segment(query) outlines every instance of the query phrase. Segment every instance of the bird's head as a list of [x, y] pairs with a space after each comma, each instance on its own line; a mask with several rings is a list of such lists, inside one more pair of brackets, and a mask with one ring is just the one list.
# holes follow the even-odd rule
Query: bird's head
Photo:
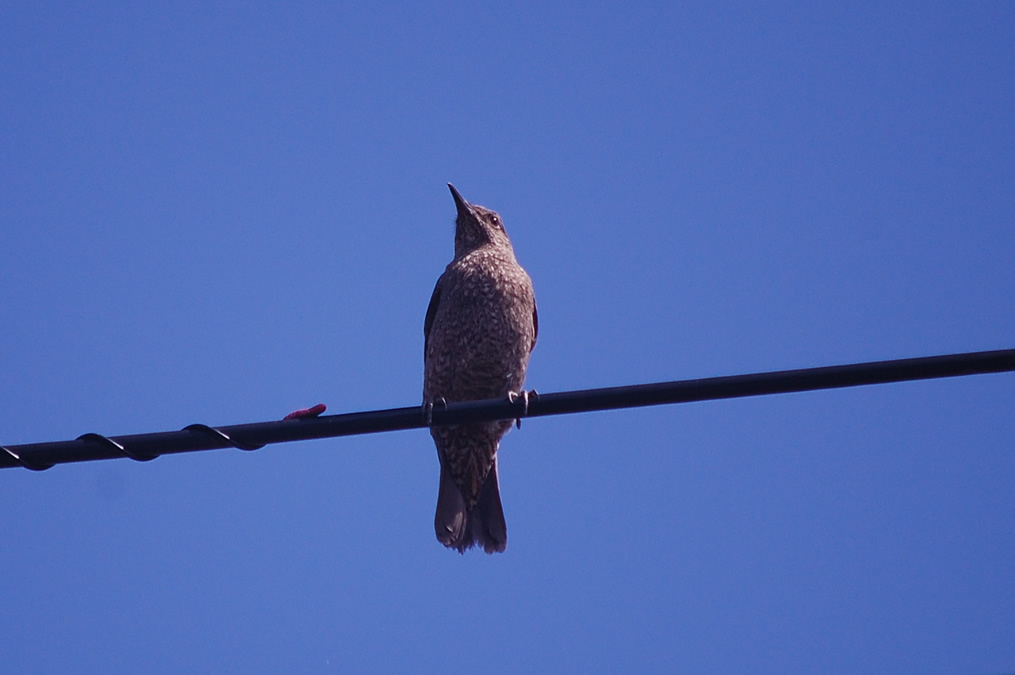
[[510, 251], [511, 245], [499, 215], [493, 211], [478, 205], [474, 205], [465, 200], [455, 187], [449, 182], [448, 186], [455, 201], [457, 210], [455, 244], [455, 258], [457, 259], [485, 245], [506, 246]]

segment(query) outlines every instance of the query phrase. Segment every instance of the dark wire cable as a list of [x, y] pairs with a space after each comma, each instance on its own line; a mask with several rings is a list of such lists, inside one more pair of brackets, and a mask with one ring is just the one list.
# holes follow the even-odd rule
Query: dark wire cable
[[[1015, 371], [1015, 349], [1008, 349], [721, 377], [532, 395], [527, 404], [521, 396], [512, 401], [505, 399], [452, 403], [434, 406], [429, 414], [432, 425], [441, 425], [575, 413], [624, 408], [745, 397], [907, 381]], [[144, 462], [166, 454], [234, 447], [253, 451], [267, 444], [428, 427], [422, 406], [401, 408], [218, 427], [193, 424], [180, 431], [108, 437], [91, 433], [66, 441], [0, 446], [0, 468], [21, 467], [40, 472], [56, 464], [125, 457]]]

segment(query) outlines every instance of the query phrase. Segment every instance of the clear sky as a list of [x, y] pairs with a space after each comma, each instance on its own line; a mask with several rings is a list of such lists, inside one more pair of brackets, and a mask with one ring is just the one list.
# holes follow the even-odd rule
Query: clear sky
[[[536, 289], [541, 329], [527, 385], [546, 392], [1015, 346], [1015, 3], [743, 3], [410, 3], [6, 3], [0, 10], [0, 444], [63, 440], [91, 431], [113, 435], [270, 420], [322, 400], [333, 413], [413, 405], [421, 401], [423, 318], [433, 284], [452, 256], [454, 211], [448, 180], [472, 201], [498, 210]], [[0, 472], [0, 652], [8, 672], [342, 672], [354, 671], [1001, 672], [1015, 668], [1015, 374], [978, 377], [530, 420], [501, 445], [501, 487], [510, 535], [506, 554], [450, 553], [433, 538], [438, 462], [425, 430], [170, 457], [143, 464], [124, 460]]]

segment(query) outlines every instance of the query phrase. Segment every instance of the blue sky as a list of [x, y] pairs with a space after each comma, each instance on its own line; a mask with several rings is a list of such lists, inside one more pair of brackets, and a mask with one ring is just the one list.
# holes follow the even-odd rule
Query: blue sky
[[[421, 398], [423, 316], [434, 282], [452, 256], [454, 205], [444, 184], [452, 180], [469, 200], [498, 210], [536, 287], [541, 329], [527, 384], [544, 392], [1015, 346], [1015, 6], [1009, 3], [679, 4], [551, 3], [539, 8], [451, 3], [245, 4], [241, 3], [10, 3], [0, 10], [0, 366], [4, 378], [0, 444], [63, 440], [90, 431], [121, 434], [269, 420], [323, 400], [333, 413], [413, 405]], [[0, 650], [10, 672], [334, 672], [367, 671], [999, 672], [1015, 668], [1015, 414], [1015, 377], [997, 375], [531, 420], [501, 445], [501, 486], [510, 535], [505, 555], [453, 554], [435, 542], [432, 525], [439, 467], [429, 435], [420, 431], [164, 457], [144, 464], [123, 460], [0, 472], [5, 537], [0, 550]]]

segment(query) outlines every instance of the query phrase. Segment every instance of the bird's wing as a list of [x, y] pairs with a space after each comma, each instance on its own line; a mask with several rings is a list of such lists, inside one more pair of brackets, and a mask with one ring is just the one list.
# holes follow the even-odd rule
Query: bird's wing
[[426, 313], [424, 324], [424, 361], [426, 357], [428, 346], [429, 336], [437, 311], [441, 294], [441, 286], [442, 276], [438, 280], [433, 291]]
[[533, 350], [536, 344], [538, 336], [538, 313], [537, 308], [535, 304], [533, 304], [533, 311], [532, 315], [533, 325], [533, 336], [532, 341], [530, 347], [530, 352]]

